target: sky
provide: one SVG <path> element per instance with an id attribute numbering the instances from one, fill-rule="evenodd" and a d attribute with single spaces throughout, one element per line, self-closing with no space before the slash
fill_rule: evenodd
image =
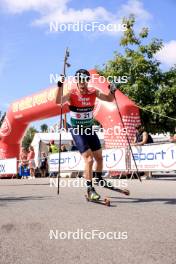
<path id="1" fill-rule="evenodd" d="M 113 58 L 113 52 L 121 49 L 119 45 L 119 39 L 122 33 L 119 31 L 107 32 L 109 31 L 81 32 L 75 32 L 66 30 L 61 32 L 50 32 L 50 22 L 58 23 L 62 29 L 70 24 L 79 22 L 85 25 L 87 23 L 119 24 L 122 18 L 132 13 L 136 16 L 136 31 L 145 26 L 150 28 L 150 38 L 156 37 L 162 39 L 164 43 L 164 47 L 157 55 L 157 59 L 161 61 L 161 65 L 162 69 L 166 70 L 173 66 L 176 61 L 176 33 L 175 29 L 176 21 L 176 0 L 108 0 L 110 1 L 100 0 L 95 1 L 91 0 L 80 1 L 64 0 L 0 0 L 0 89 L 1 93 L 0 100 L 0 111 L 7 111 L 10 103 L 22 97 L 30 95 L 50 86 L 50 73 L 57 74 L 62 73 L 64 52 L 66 47 L 70 48 L 70 57 L 69 61 L 71 65 L 66 74 L 73 75 L 77 69 L 81 68 L 92 69 L 97 65 L 101 67 L 104 63 Z M 56 118 L 48 120 L 43 120 L 32 125 L 39 128 L 41 123 L 47 123 L 51 125 L 56 122 Z"/>

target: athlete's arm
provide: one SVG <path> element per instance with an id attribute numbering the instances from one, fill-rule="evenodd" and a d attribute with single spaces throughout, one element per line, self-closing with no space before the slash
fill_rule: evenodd
<path id="1" fill-rule="evenodd" d="M 110 91 L 109 94 L 105 94 L 100 91 L 101 90 L 96 89 L 96 95 L 98 99 L 99 97 L 99 99 L 104 101 L 111 102 L 114 100 L 114 97 L 112 93 Z"/>
<path id="2" fill-rule="evenodd" d="M 61 104 L 61 99 L 62 91 L 63 87 L 58 87 L 57 91 L 56 100 L 56 104 Z M 68 93 L 63 96 L 62 97 L 62 102 L 63 104 L 68 101 L 69 103 L 70 99 L 70 93 Z"/>
<path id="3" fill-rule="evenodd" d="M 58 86 L 56 96 L 56 102 L 57 104 L 61 104 L 61 100 L 63 104 L 68 101 L 69 103 L 70 99 L 70 94 L 68 93 L 64 95 L 63 94 L 63 84 L 65 80 L 65 79 L 64 75 L 60 75 L 59 78 L 57 85 Z M 62 101 L 61 99 L 62 96 Z"/>
<path id="4" fill-rule="evenodd" d="M 114 94 L 118 88 L 117 88 L 116 84 L 112 83 L 110 83 L 108 87 L 109 89 L 109 93 L 108 95 L 103 93 L 99 90 L 97 88 L 96 93 L 96 94 L 98 98 L 104 101 L 112 102 L 114 99 Z"/>

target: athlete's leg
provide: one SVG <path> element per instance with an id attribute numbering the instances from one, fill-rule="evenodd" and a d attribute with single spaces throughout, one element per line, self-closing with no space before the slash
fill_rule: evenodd
<path id="1" fill-rule="evenodd" d="M 93 157 L 94 157 L 96 163 L 95 164 L 95 171 L 98 172 L 102 173 L 103 165 L 103 164 L 102 149 L 97 150 L 92 152 L 93 153 Z"/>
<path id="2" fill-rule="evenodd" d="M 102 181 L 102 174 L 103 162 L 102 153 L 101 144 L 99 139 L 96 133 L 94 133 L 88 137 L 88 143 L 92 151 L 93 155 L 94 158 L 96 162 L 95 167 L 95 171 L 93 172 L 93 176 L 96 180 L 95 179 L 95 183 L 98 183 L 101 179 Z"/>
<path id="3" fill-rule="evenodd" d="M 91 150 L 89 149 L 87 150 L 83 153 L 82 154 L 83 160 L 84 158 L 85 166 L 85 179 L 88 181 L 92 181 L 92 175 L 93 159 L 93 154 Z"/>
<path id="4" fill-rule="evenodd" d="M 95 179 L 95 183 L 97 183 L 97 185 L 100 181 L 100 184 L 103 184 L 102 179 L 103 181 L 102 175 L 103 163 L 102 150 L 101 148 L 95 151 L 93 151 L 93 156 L 95 160 L 96 164 L 95 162 L 95 171 L 93 172 L 93 176 Z"/>
<path id="5" fill-rule="evenodd" d="M 84 135 L 74 135 L 73 131 L 70 131 L 71 133 L 77 148 L 82 156 L 83 160 L 84 158 L 85 167 L 84 176 L 86 180 L 87 189 L 87 193 L 90 199 L 95 200 L 96 200 L 100 199 L 100 195 L 97 193 L 92 185 L 92 176 L 93 158 L 93 154 L 91 149 L 90 148 L 88 140 L 87 135 L 83 134 Z"/>
<path id="6" fill-rule="evenodd" d="M 87 193 L 89 198 L 93 200 L 97 200 L 100 199 L 100 195 L 97 193 L 92 185 L 92 175 L 93 159 L 93 154 L 91 150 L 89 149 L 83 153 L 82 154 L 83 160 L 84 158 L 85 166 L 85 176 L 87 187 Z"/>
<path id="7" fill-rule="evenodd" d="M 99 184 L 101 186 L 106 187 L 106 186 L 110 187 L 111 185 L 112 184 L 106 181 L 106 180 L 102 178 L 103 162 L 102 149 L 98 149 L 100 150 L 93 151 L 93 156 L 96 162 L 95 171 L 93 172 L 93 176 L 95 179 L 95 184 Z"/>

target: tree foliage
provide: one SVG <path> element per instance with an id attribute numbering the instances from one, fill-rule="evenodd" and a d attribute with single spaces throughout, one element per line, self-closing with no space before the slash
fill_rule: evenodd
<path id="1" fill-rule="evenodd" d="M 124 18 L 123 23 L 127 24 L 127 29 L 120 40 L 120 45 L 123 51 L 122 52 L 114 51 L 114 58 L 106 63 L 102 69 L 99 69 L 100 73 L 105 76 L 128 76 L 128 82 L 119 84 L 119 89 L 124 93 L 138 105 L 141 107 L 141 118 L 143 123 L 150 132 L 162 132 L 173 131 L 176 125 L 176 123 L 173 119 L 176 118 L 175 100 L 176 94 L 176 68 L 173 68 L 166 72 L 162 72 L 160 68 L 160 62 L 155 57 L 156 53 L 162 48 L 163 44 L 161 39 L 154 38 L 149 40 L 149 28 L 142 28 L 140 32 L 136 34 L 134 29 L 135 25 L 135 19 L 133 15 L 128 18 Z M 162 116 L 170 116 L 172 119 Z"/>
<path id="2" fill-rule="evenodd" d="M 48 131 L 48 125 L 46 124 L 42 124 L 40 127 L 41 132 L 43 133 Z"/>
<path id="3" fill-rule="evenodd" d="M 30 127 L 26 132 L 22 142 L 22 147 L 23 147 L 27 150 L 29 147 L 30 146 L 35 134 L 35 133 L 39 132 L 33 127 Z"/>

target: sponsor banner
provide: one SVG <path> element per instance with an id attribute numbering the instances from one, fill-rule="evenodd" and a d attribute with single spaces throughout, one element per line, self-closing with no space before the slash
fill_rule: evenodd
<path id="1" fill-rule="evenodd" d="M 116 149 L 107 149 L 103 150 L 103 170 L 106 171 L 125 171 L 127 169 L 126 166 L 126 148 L 118 148 Z"/>
<path id="2" fill-rule="evenodd" d="M 0 175 L 11 174 L 17 174 L 17 159 L 15 158 L 10 159 L 0 160 Z"/>
<path id="3" fill-rule="evenodd" d="M 133 146 L 132 148 L 135 160 L 139 171 L 169 171 L 176 170 L 176 144 L 170 143 L 166 144 L 162 144 L 158 145 L 153 144 L 144 146 Z M 136 170 L 132 155 L 131 156 L 131 168 L 132 170 Z"/>
<path id="4" fill-rule="evenodd" d="M 80 170 L 84 170 L 84 162 L 79 153 L 80 152 L 61 152 L 60 165 L 61 171 L 69 171 Z M 50 154 L 49 159 L 49 170 L 50 172 L 54 172 L 58 171 L 59 157 L 59 153 L 54 153 L 56 154 Z"/>
<path id="5" fill-rule="evenodd" d="M 103 170 L 106 171 L 125 171 L 126 169 L 125 148 L 121 148 L 117 149 L 109 149 L 103 150 Z M 84 161 L 81 156 L 79 152 L 62 152 L 60 161 L 61 171 L 84 171 Z M 50 154 L 49 161 L 49 168 L 50 172 L 53 172 L 58 171 L 58 167 L 59 155 L 58 153 L 56 154 Z"/>

